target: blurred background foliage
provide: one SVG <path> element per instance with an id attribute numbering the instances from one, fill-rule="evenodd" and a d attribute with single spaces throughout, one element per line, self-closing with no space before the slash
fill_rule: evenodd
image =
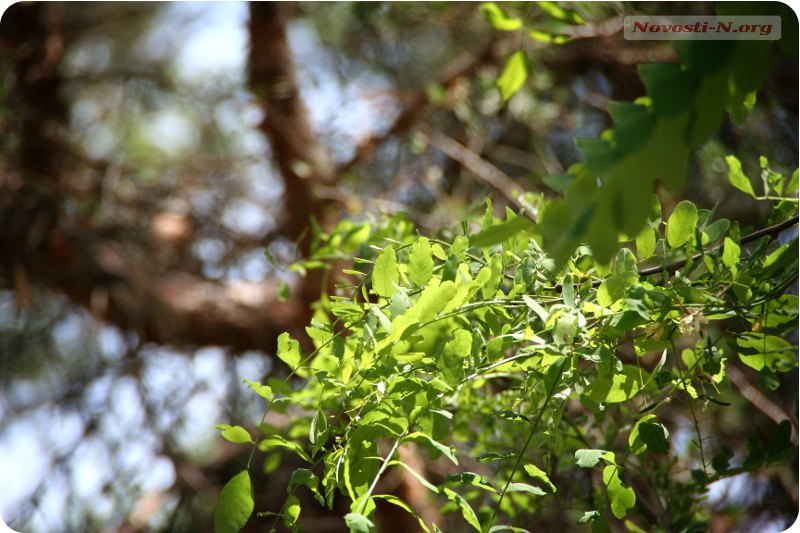
<path id="1" fill-rule="evenodd" d="M 453 227 L 483 211 L 483 199 L 491 195 L 498 215 L 508 203 L 509 191 L 444 154 L 448 141 L 458 140 L 462 154 L 481 157 L 498 167 L 519 189 L 554 196 L 542 180 L 580 160 L 575 137 L 596 137 L 611 124 L 605 104 L 610 100 L 631 101 L 644 93 L 636 63 L 678 60 L 671 42 L 623 40 L 623 14 L 710 14 L 715 7 L 707 2 L 568 2 L 588 23 L 570 28 L 547 14 L 537 3 L 511 2 L 502 7 L 540 30 L 572 37 L 564 45 L 536 42 L 517 32 L 496 32 L 473 3 L 158 3 L 17 3 L 6 11 L 0 24 L 0 447 L 0 514 L 16 529 L 27 533 L 73 531 L 212 531 L 213 510 L 221 486 L 243 467 L 242 451 L 217 437 L 213 424 L 255 422 L 262 406 L 241 381 L 286 371 L 270 357 L 281 331 L 301 339 L 323 284 L 337 281 L 312 274 L 302 278 L 286 268 L 308 248 L 310 213 L 324 229 L 344 220 L 362 221 L 375 214 L 405 212 L 425 233 Z M 728 183 L 724 155 L 737 154 L 749 176 L 757 176 L 760 154 L 780 173 L 798 167 L 798 61 L 775 50 L 753 114 L 741 128 L 726 120 L 719 133 L 693 154 L 689 184 L 685 191 L 657 190 L 667 211 L 684 198 L 743 224 L 743 234 L 764 226 L 760 208 Z M 794 466 L 717 484 L 708 501 L 714 531 L 781 531 L 797 517 L 797 473 Z M 770 435 L 775 426 L 756 401 L 741 399 L 712 420 L 715 438 L 744 453 L 748 432 Z M 495 85 L 507 57 L 521 48 L 529 59 L 529 81 L 506 103 Z M 271 510 L 285 500 L 269 479 L 285 482 L 292 468 L 271 457 L 256 484 L 256 510 Z M 777 392 L 756 392 L 796 421 L 797 372 L 793 370 Z M 306 525 L 310 532 L 343 531 L 344 522 L 323 510 Z M 554 508 L 539 522 L 579 532 Z M 386 516 L 382 531 L 413 531 L 413 525 Z M 674 428 L 691 423 L 679 404 L 670 411 Z M 752 388 L 756 375 L 744 367 L 737 387 Z"/>

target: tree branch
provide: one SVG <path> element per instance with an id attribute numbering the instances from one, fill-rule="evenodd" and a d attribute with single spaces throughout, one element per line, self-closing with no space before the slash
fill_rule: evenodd
<path id="1" fill-rule="evenodd" d="M 779 224 L 768 227 L 750 234 L 740 239 L 740 244 L 743 245 L 757 240 L 765 236 L 775 236 L 798 223 L 799 216 L 795 216 Z M 688 262 L 688 258 L 670 264 L 644 269 L 638 271 L 638 276 L 645 277 L 664 272 L 668 272 L 672 273 L 681 268 Z M 723 245 L 718 246 L 692 256 L 692 262 L 701 259 L 704 254 L 711 253 L 720 249 Z M 596 280 L 592 282 L 592 287 L 597 287 L 602 284 L 603 280 Z M 555 291 L 560 293 L 562 289 L 562 284 L 557 284 L 554 288 Z"/>
<path id="2" fill-rule="evenodd" d="M 430 143 L 433 146 L 465 167 L 478 177 L 490 185 L 505 197 L 508 201 L 519 209 L 525 209 L 525 205 L 518 198 L 523 194 L 523 190 L 509 177 L 499 169 L 484 159 L 478 154 L 464 145 L 444 134 L 425 125 L 421 125 L 420 130 Z M 527 209 L 523 212 L 528 218 L 536 222 L 536 215 Z"/>

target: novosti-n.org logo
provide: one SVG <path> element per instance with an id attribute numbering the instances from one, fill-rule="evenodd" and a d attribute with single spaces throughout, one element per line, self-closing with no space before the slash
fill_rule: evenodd
<path id="1" fill-rule="evenodd" d="M 624 37 L 628 40 L 776 40 L 781 38 L 781 18 L 777 16 L 674 16 L 667 17 L 654 16 L 625 16 L 624 21 Z"/>

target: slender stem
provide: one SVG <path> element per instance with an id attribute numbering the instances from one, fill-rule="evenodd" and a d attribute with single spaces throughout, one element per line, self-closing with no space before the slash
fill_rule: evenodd
<path id="1" fill-rule="evenodd" d="M 791 218 L 779 224 L 768 227 L 750 234 L 740 239 L 740 245 L 747 244 L 765 236 L 773 236 L 779 234 L 784 230 L 797 224 L 800 216 L 796 215 Z M 673 272 L 683 267 L 688 262 L 689 258 L 669 264 L 645 269 L 638 271 L 638 276 L 643 277 L 650 276 L 664 271 Z M 598 287 L 605 280 L 595 280 L 591 283 L 593 287 Z M 692 262 L 702 258 L 703 254 L 702 252 L 691 257 Z M 561 292 L 562 288 L 562 284 L 556 284 L 553 289 L 557 292 Z M 724 245 L 719 245 L 706 251 L 710 253 L 719 249 Z"/>
<path id="2" fill-rule="evenodd" d="M 702 437 L 699 426 L 699 422 L 696 415 L 694 407 L 694 400 L 687 389 L 687 385 L 685 375 L 682 369 L 674 341 L 671 341 L 673 353 L 675 358 L 676 368 L 679 373 L 684 392 L 687 396 L 688 404 L 694 424 L 695 431 L 697 435 L 697 443 L 700 453 L 704 476 L 706 473 L 707 462 L 705 461 Z M 695 366 L 698 361 L 695 361 Z"/>
<path id="3" fill-rule="evenodd" d="M 494 523 L 499 509 L 516 472 L 527 449 L 537 429 L 546 408 L 560 380 L 556 379 L 551 389 L 548 393 L 533 425 L 526 441 L 522 449 L 518 455 L 516 462 L 507 482 L 502 491 L 498 502 L 493 511 L 488 527 L 490 529 Z M 558 376 L 562 374 L 565 365 L 567 361 L 567 356 L 562 361 Z"/>
<path id="4" fill-rule="evenodd" d="M 361 513 L 366 505 L 367 501 L 371 496 L 379 480 L 391 461 L 391 459 L 401 442 L 403 436 L 402 436 L 396 440 L 392 448 L 385 458 L 380 468 L 372 482 L 366 494 L 361 498 L 361 502 L 355 512 Z"/>

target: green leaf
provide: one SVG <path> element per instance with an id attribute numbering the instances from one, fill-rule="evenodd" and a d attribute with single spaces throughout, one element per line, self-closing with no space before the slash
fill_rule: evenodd
<path id="1" fill-rule="evenodd" d="M 344 516 L 347 525 L 352 533 L 368 533 L 374 525 L 367 517 L 359 513 L 350 512 Z"/>
<path id="2" fill-rule="evenodd" d="M 738 125 L 743 125 L 756 102 L 757 91 L 751 91 L 743 95 L 735 94 L 729 110 L 732 123 Z"/>
<path id="3" fill-rule="evenodd" d="M 264 385 L 258 382 L 254 382 L 244 379 L 244 383 L 248 384 L 256 393 L 268 400 L 270 400 L 272 396 L 272 391 L 271 387 Z"/>
<path id="4" fill-rule="evenodd" d="M 287 440 L 283 437 L 279 435 L 270 435 L 261 441 L 258 446 L 261 451 L 265 451 L 275 446 L 287 448 L 298 454 L 301 458 L 310 463 L 313 461 L 311 459 L 301 446 L 296 443 Z"/>
<path id="5" fill-rule="evenodd" d="M 565 264 L 581 241 L 573 235 L 572 223 L 570 217 L 570 208 L 563 199 L 556 199 L 543 205 L 539 213 L 539 224 L 542 234 L 542 245 L 555 262 L 559 268 Z"/>
<path id="6" fill-rule="evenodd" d="M 603 480 L 606 485 L 611 505 L 612 512 L 616 518 L 621 519 L 626 515 L 627 511 L 635 506 L 636 500 L 633 489 L 619 478 L 620 467 L 616 465 L 607 465 L 603 471 Z"/>
<path id="7" fill-rule="evenodd" d="M 644 147 L 651 138 L 655 124 L 655 115 L 648 110 L 647 106 L 625 102 L 608 102 L 608 110 L 615 124 L 614 139 L 616 148 L 625 154 L 633 153 Z"/>
<path id="8" fill-rule="evenodd" d="M 415 432 L 403 437 L 402 442 L 412 441 L 421 444 L 430 450 L 441 452 L 443 454 L 455 464 L 458 465 L 458 462 L 454 454 L 454 450 L 451 448 L 435 440 L 431 437 L 421 432 Z"/>
<path id="9" fill-rule="evenodd" d="M 571 274 L 564 277 L 562 284 L 562 298 L 565 304 L 570 307 L 575 307 L 575 287 L 574 287 L 572 275 Z"/>
<path id="10" fill-rule="evenodd" d="M 312 445 L 316 445 L 320 440 L 325 438 L 324 435 L 328 428 L 327 419 L 324 412 L 320 409 L 318 409 L 311 421 L 309 436 L 309 441 Z"/>
<path id="11" fill-rule="evenodd" d="M 725 237 L 722 256 L 722 262 L 735 274 L 737 271 L 737 265 L 739 261 L 741 251 L 739 246 L 732 240 L 728 237 Z"/>
<path id="12" fill-rule="evenodd" d="M 769 463 L 793 459 L 797 456 L 797 447 L 791 445 L 791 439 L 792 427 L 791 423 L 788 419 L 784 419 L 778 425 L 773 434 L 767 453 L 767 462 Z"/>
<path id="13" fill-rule="evenodd" d="M 575 456 L 579 467 L 589 468 L 594 467 L 602 458 L 613 464 L 615 463 L 615 456 L 614 452 L 595 449 L 583 449 L 575 451 Z"/>
<path id="14" fill-rule="evenodd" d="M 444 492 L 448 499 L 454 502 L 459 508 L 464 519 L 480 533 L 482 530 L 480 523 L 474 511 L 465 499 L 450 488 L 443 488 Z"/>
<path id="15" fill-rule="evenodd" d="M 728 179 L 733 186 L 755 198 L 756 196 L 749 179 L 744 174 L 742 171 L 742 166 L 740 161 L 733 155 L 730 155 L 725 157 L 726 162 L 729 168 Z"/>
<path id="16" fill-rule="evenodd" d="M 528 295 L 522 295 L 522 299 L 530 309 L 532 309 L 541 320 L 543 324 L 546 324 L 549 317 L 549 313 L 537 302 Z"/>
<path id="17" fill-rule="evenodd" d="M 625 272 L 621 273 L 617 273 L 603 281 L 599 287 L 596 294 L 598 303 L 603 307 L 609 307 L 614 303 L 623 297 L 627 289 L 639 282 L 639 275 L 635 272 Z"/>
<path id="18" fill-rule="evenodd" d="M 283 516 L 285 525 L 290 527 L 296 523 L 301 511 L 301 507 L 299 499 L 295 495 L 290 495 L 287 499 L 286 503 L 284 507 L 284 512 Z"/>
<path id="19" fill-rule="evenodd" d="M 495 2 L 484 2 L 478 7 L 481 13 L 490 23 L 494 28 L 503 31 L 511 31 L 520 29 L 523 25 L 521 20 L 507 15 Z"/>
<path id="20" fill-rule="evenodd" d="M 376 261 L 372 272 L 373 282 L 373 289 L 380 297 L 388 298 L 398 290 L 393 285 L 399 283 L 399 271 L 397 263 L 395 250 L 390 244 L 381 252 Z"/>
<path id="21" fill-rule="evenodd" d="M 572 25 L 580 25 L 585 23 L 584 19 L 579 14 L 574 11 L 561 8 L 556 2 L 548 1 L 539 1 L 538 3 L 542 10 L 557 19 Z"/>
<path id="22" fill-rule="evenodd" d="M 652 108 L 660 117 L 669 118 L 675 118 L 690 110 L 701 78 L 693 73 L 683 70 L 681 63 L 639 63 L 638 68 L 640 77 L 646 88 L 647 94 L 652 102 Z"/>
<path id="23" fill-rule="evenodd" d="M 637 273 L 637 262 L 632 252 L 626 248 L 621 248 L 617 254 L 615 266 L 615 273 L 619 274 L 630 273 Z"/>
<path id="24" fill-rule="evenodd" d="M 792 242 L 782 246 L 770 254 L 765 261 L 761 273 L 761 279 L 767 279 L 784 267 L 798 260 L 798 239 L 795 238 Z"/>
<path id="25" fill-rule="evenodd" d="M 505 492 L 526 492 L 531 493 L 540 497 L 547 494 L 541 489 L 528 484 L 522 483 L 510 483 L 507 488 Z"/>
<path id="26" fill-rule="evenodd" d="M 379 498 L 384 500 L 403 509 L 409 513 L 415 518 L 417 519 L 420 526 L 422 530 L 429 533 L 430 530 L 425 523 L 419 516 L 414 509 L 409 506 L 405 501 L 396 496 L 386 494 L 388 495 L 376 495 L 372 498 Z"/>
<path id="27" fill-rule="evenodd" d="M 765 365 L 758 373 L 758 378 L 757 378 L 759 386 L 764 389 L 773 391 L 778 389 L 780 386 L 780 381 L 776 374 Z"/>
<path id="28" fill-rule="evenodd" d="M 776 336 L 752 333 L 741 335 L 737 341 L 739 354 L 742 362 L 758 371 L 766 366 L 771 370 L 777 370 L 786 371 L 794 364 L 796 349 L 784 340 Z"/>
<path id="29" fill-rule="evenodd" d="M 546 473 L 533 464 L 526 464 L 524 467 L 525 471 L 532 477 L 541 481 L 549 486 L 553 493 L 557 491 L 555 486 L 549 479 Z"/>
<path id="30" fill-rule="evenodd" d="M 567 173 L 565 174 L 561 174 L 553 175 L 542 177 L 542 181 L 552 189 L 557 192 L 561 192 L 577 178 L 574 174 Z"/>
<path id="31" fill-rule="evenodd" d="M 595 520 L 592 521 L 591 528 L 591 533 L 613 533 L 608 522 L 606 518 L 602 516 L 598 516 Z"/>
<path id="32" fill-rule="evenodd" d="M 221 425 L 215 425 L 214 428 L 223 430 L 221 434 L 223 438 L 234 443 L 253 443 L 252 439 L 249 433 L 243 428 L 239 426 Z"/>
<path id="33" fill-rule="evenodd" d="M 445 345 L 442 354 L 436 362 L 436 366 L 442 373 L 442 377 L 446 383 L 452 387 L 459 385 L 464 380 L 466 362 L 470 354 L 472 339 L 471 333 L 463 329 L 459 329 L 454 332 L 454 339 Z"/>
<path id="34" fill-rule="evenodd" d="M 711 245 L 720 239 L 729 228 L 730 226 L 730 220 L 722 218 L 707 226 L 703 232 L 708 236 L 708 240 L 707 244 Z"/>
<path id="35" fill-rule="evenodd" d="M 527 33 L 531 38 L 537 41 L 558 44 L 562 44 L 566 42 L 570 39 L 569 35 L 563 34 L 554 34 L 550 33 L 540 30 L 532 30 Z"/>
<path id="36" fill-rule="evenodd" d="M 289 484 L 290 486 L 296 484 L 301 485 L 305 485 L 312 481 L 312 480 L 316 479 L 316 475 L 312 471 L 308 469 L 298 468 L 292 474 Z"/>
<path id="37" fill-rule="evenodd" d="M 646 422 L 639 422 L 639 434 L 650 451 L 657 454 L 665 454 L 669 453 L 670 447 L 667 438 L 669 434 L 666 428 L 661 424 Z"/>
<path id="38" fill-rule="evenodd" d="M 729 445 L 723 445 L 720 452 L 713 457 L 711 463 L 712 466 L 716 472 L 723 472 L 729 468 L 729 462 L 734 456 L 732 449 Z"/>
<path id="39" fill-rule="evenodd" d="M 617 403 L 629 400 L 641 390 L 641 385 L 637 375 L 637 369 L 626 369 L 625 373 L 616 374 L 597 379 L 588 386 L 585 390 L 585 395 L 596 402 L 605 403 Z"/>
<path id="40" fill-rule="evenodd" d="M 635 241 L 638 255 L 642 259 L 649 258 L 654 254 L 656 247 L 658 235 L 657 231 L 649 225 L 645 225 L 640 233 L 636 236 Z"/>
<path id="41" fill-rule="evenodd" d="M 391 344 L 402 337 L 417 324 L 424 324 L 434 319 L 453 298 L 457 290 L 455 284 L 451 281 L 447 281 L 438 286 L 429 283 L 419 297 L 414 306 L 409 309 L 402 315 L 393 319 L 392 324 L 392 335 L 383 341 L 379 350 Z"/>
<path id="42" fill-rule="evenodd" d="M 507 525 L 497 525 L 489 529 L 489 533 L 494 533 L 500 531 L 511 531 L 515 533 L 530 533 L 530 531 L 525 529 L 513 526 Z"/>
<path id="43" fill-rule="evenodd" d="M 278 301 L 285 302 L 289 300 L 291 296 L 291 292 L 288 284 L 286 280 L 282 279 L 279 282 L 278 288 L 276 294 Z"/>
<path id="44" fill-rule="evenodd" d="M 434 265 L 430 243 L 428 239 L 424 237 L 420 237 L 411 247 L 408 265 L 408 274 L 411 281 L 420 286 L 426 283 L 431 279 Z"/>
<path id="45" fill-rule="evenodd" d="M 796 169 L 792 174 L 789 182 L 786 187 L 784 194 L 789 195 L 797 191 L 800 184 L 800 169 Z"/>
<path id="46" fill-rule="evenodd" d="M 667 223 L 666 234 L 667 241 L 672 248 L 678 248 L 684 245 L 693 233 L 697 223 L 698 217 L 697 207 L 692 203 L 688 201 L 681 201 L 675 208 Z"/>
<path id="47" fill-rule="evenodd" d="M 460 473 L 447 475 L 446 482 L 453 482 L 461 484 L 468 484 L 490 492 L 498 493 L 498 491 L 487 481 L 480 475 L 470 472 L 464 472 Z"/>
<path id="48" fill-rule="evenodd" d="M 484 230 L 470 238 L 470 245 L 477 247 L 485 247 L 500 243 L 524 231 L 530 230 L 534 225 L 532 221 L 526 217 L 519 216 L 510 221 L 494 225 Z"/>
<path id="49" fill-rule="evenodd" d="M 497 80 L 497 85 L 500 90 L 503 100 L 508 100 L 523 87 L 528 75 L 525 54 L 521 51 L 517 51 L 509 57 L 502 74 Z"/>
<path id="50" fill-rule="evenodd" d="M 635 454 L 641 454 L 647 449 L 647 445 L 640 435 L 640 425 L 656 418 L 656 415 L 649 414 L 643 417 L 635 424 L 630 434 L 628 439 L 630 450 Z"/>
<path id="51" fill-rule="evenodd" d="M 291 338 L 289 333 L 283 332 L 278 339 L 278 347 L 277 356 L 283 361 L 293 370 L 297 368 L 302 360 L 299 342 Z"/>
<path id="52" fill-rule="evenodd" d="M 215 513 L 215 533 L 237 533 L 246 524 L 254 509 L 253 489 L 248 471 L 245 470 L 228 481 L 221 491 Z"/>

